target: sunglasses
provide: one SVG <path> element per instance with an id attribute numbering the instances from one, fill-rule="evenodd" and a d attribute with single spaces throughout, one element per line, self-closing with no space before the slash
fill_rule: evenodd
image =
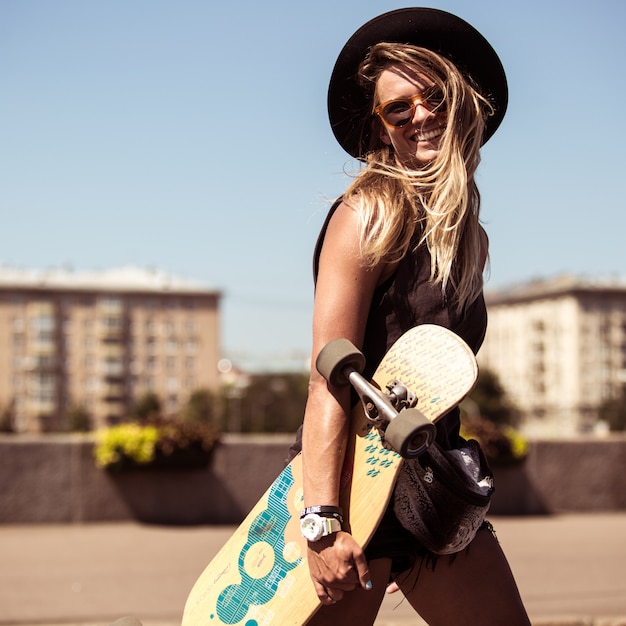
<path id="1" fill-rule="evenodd" d="M 443 91 L 435 85 L 421 93 L 408 98 L 404 98 L 389 100 L 379 105 L 374 109 L 374 113 L 380 117 L 384 123 L 392 127 L 402 127 L 411 121 L 414 117 L 417 105 L 419 103 L 430 111 L 445 112 L 445 99 Z"/>

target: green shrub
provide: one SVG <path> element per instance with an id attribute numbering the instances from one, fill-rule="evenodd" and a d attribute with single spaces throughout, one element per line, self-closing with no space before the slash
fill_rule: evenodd
<path id="1" fill-rule="evenodd" d="M 218 440 L 218 433 L 211 425 L 175 420 L 155 419 L 147 423 L 141 424 L 134 422 L 125 423 L 101 429 L 97 432 L 94 453 L 96 465 L 101 468 L 113 468 L 127 466 L 148 466 L 162 463 L 167 464 L 168 457 L 179 459 L 181 466 L 185 465 L 185 456 L 200 455 L 202 459 L 208 459 L 208 455 L 213 449 Z"/>

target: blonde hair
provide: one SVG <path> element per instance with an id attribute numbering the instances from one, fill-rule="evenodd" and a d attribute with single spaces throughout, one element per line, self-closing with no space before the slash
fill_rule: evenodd
<path id="1" fill-rule="evenodd" d="M 359 212 L 361 223 L 360 237 L 361 251 L 365 263 L 372 266 L 382 262 L 397 262 L 407 253 L 417 231 L 420 235 L 418 245 L 427 245 L 431 256 L 430 280 L 440 285 L 445 295 L 451 287 L 458 310 L 471 303 L 481 294 L 483 265 L 487 254 L 486 236 L 479 223 L 480 196 L 474 178 L 480 159 L 479 151 L 482 141 L 486 117 L 492 110 L 488 102 L 463 76 L 453 63 L 429 50 L 408 45 L 382 43 L 374 46 L 360 66 L 359 77 L 362 86 L 369 94 L 372 114 L 368 120 L 370 141 L 363 168 L 344 194 L 344 201 Z M 385 144 L 380 137 L 380 121 L 372 112 L 377 104 L 376 85 L 381 73 L 392 65 L 397 70 L 420 74 L 443 90 L 447 118 L 437 157 L 431 162 L 412 169 L 400 162 L 392 147 Z"/>

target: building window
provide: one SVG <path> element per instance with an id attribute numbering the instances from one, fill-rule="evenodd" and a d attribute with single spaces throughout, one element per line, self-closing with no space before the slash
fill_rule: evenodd
<path id="1" fill-rule="evenodd" d="M 545 331 L 545 324 L 543 320 L 536 320 L 532 322 L 532 327 L 535 332 L 541 333 Z"/>
<path id="2" fill-rule="evenodd" d="M 101 319 L 102 328 L 108 331 L 118 331 L 122 329 L 123 325 L 123 318 L 120 316 L 106 316 Z"/>
<path id="3" fill-rule="evenodd" d="M 122 299 L 120 297 L 111 295 L 107 295 L 102 297 L 100 301 L 102 306 L 105 308 L 115 310 L 120 310 L 123 305 Z"/>
<path id="4" fill-rule="evenodd" d="M 39 369 L 46 369 L 54 367 L 56 360 L 53 355 L 45 354 L 39 354 L 35 359 L 35 367 Z"/>
<path id="5" fill-rule="evenodd" d="M 13 330 L 16 332 L 20 332 L 24 331 L 25 327 L 24 318 L 20 316 L 18 316 L 13 318 L 12 323 Z"/>
<path id="6" fill-rule="evenodd" d="M 55 323 L 55 317 L 49 314 L 39 314 L 31 319 L 31 328 L 34 333 L 34 341 L 39 346 L 48 346 L 54 343 Z"/>
<path id="7" fill-rule="evenodd" d="M 45 403 L 55 402 L 55 379 L 54 375 L 47 373 L 33 374 L 31 389 L 31 396 L 36 402 Z"/>
<path id="8" fill-rule="evenodd" d="M 104 360 L 102 364 L 103 368 L 103 373 L 108 376 L 119 376 L 123 375 L 123 361 L 122 357 L 111 356 L 107 356 Z"/>

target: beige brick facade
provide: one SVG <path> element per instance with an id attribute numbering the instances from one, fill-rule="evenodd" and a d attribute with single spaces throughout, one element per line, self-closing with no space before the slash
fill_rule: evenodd
<path id="1" fill-rule="evenodd" d="M 487 293 L 489 323 L 485 342 L 478 356 L 479 364 L 495 372 L 506 390 L 521 411 L 524 430 L 530 434 L 562 436 L 591 431 L 597 427 L 598 409 L 603 402 L 618 395 L 626 382 L 626 286 L 616 283 L 577 280 L 568 276 L 552 280 L 530 283 L 505 291 Z"/>
<path id="2" fill-rule="evenodd" d="M 65 427 L 68 412 L 77 405 L 87 410 L 95 427 L 126 416 L 134 400 L 149 391 L 157 392 L 166 414 L 173 414 L 186 402 L 191 392 L 201 388 L 217 391 L 219 384 L 217 364 L 220 358 L 219 341 L 219 292 L 178 278 L 155 272 L 130 268 L 103 272 L 30 271 L 2 268 L 0 272 L 0 411 L 10 414 L 15 429 L 22 432 L 57 430 Z"/>

